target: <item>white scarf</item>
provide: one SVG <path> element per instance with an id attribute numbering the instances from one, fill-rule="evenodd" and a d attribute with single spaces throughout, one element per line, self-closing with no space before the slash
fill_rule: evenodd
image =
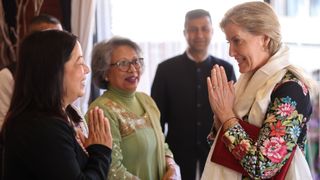
<path id="1" fill-rule="evenodd" d="M 266 64 L 254 73 L 246 73 L 241 75 L 235 86 L 236 92 L 234 111 L 238 117 L 243 117 L 247 114 L 249 123 L 259 127 L 261 127 L 270 101 L 272 91 L 277 83 L 281 80 L 287 71 L 291 72 L 307 85 L 307 87 L 313 87 L 312 81 L 309 80 L 302 70 L 289 64 L 289 49 L 284 45 L 282 45 L 278 52 L 268 60 L 267 64 Z M 241 180 L 242 175 L 239 173 L 230 169 L 215 163 L 211 162 L 211 156 L 216 143 L 217 137 L 212 146 L 208 156 L 204 171 L 200 180 L 211 180 L 215 179 L 224 180 Z M 307 163 L 303 154 L 299 148 L 297 149 L 287 174 L 286 179 L 312 179 L 311 173 Z"/>

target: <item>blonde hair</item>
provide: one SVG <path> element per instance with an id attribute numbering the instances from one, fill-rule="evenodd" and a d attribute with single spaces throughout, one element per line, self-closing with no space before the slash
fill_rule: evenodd
<path id="1" fill-rule="evenodd" d="M 275 54 L 279 49 L 281 45 L 281 39 L 280 24 L 277 16 L 273 10 L 271 6 L 263 2 L 255 1 L 253 2 L 248 2 L 240 4 L 232 8 L 226 12 L 220 24 L 221 29 L 224 30 L 225 26 L 230 23 L 236 24 L 244 29 L 248 32 L 257 35 L 265 35 L 269 37 L 270 41 L 268 45 L 268 49 L 271 56 Z"/>

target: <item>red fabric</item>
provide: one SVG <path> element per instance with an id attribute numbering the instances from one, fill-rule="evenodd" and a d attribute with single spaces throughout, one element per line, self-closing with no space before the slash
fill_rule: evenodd
<path id="1" fill-rule="evenodd" d="M 223 141 L 223 136 L 224 132 L 221 130 L 218 135 L 216 144 L 211 157 L 211 161 L 224 166 L 228 168 L 232 169 L 246 176 L 248 176 L 248 174 L 245 170 L 241 165 L 240 163 L 227 148 Z M 260 128 L 259 128 L 244 121 L 240 120 L 239 119 L 239 123 L 253 141 L 256 141 L 258 137 Z M 296 146 L 295 146 L 290 156 L 290 157 L 286 163 L 281 169 L 281 170 L 277 175 L 272 178 L 272 180 L 284 180 L 292 160 L 295 152 Z"/>

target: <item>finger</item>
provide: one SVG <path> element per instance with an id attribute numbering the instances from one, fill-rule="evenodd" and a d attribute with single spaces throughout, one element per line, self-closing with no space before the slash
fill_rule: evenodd
<path id="1" fill-rule="evenodd" d="M 89 121 L 88 122 L 89 134 L 93 134 L 91 133 L 94 132 L 93 121 L 94 123 L 93 114 L 93 110 L 92 108 L 89 112 Z"/>
<path id="2" fill-rule="evenodd" d="M 104 123 L 105 121 L 104 126 L 104 128 L 106 132 L 108 135 L 109 136 L 111 136 L 110 123 L 108 118 L 106 117 L 104 117 Z"/>
<path id="3" fill-rule="evenodd" d="M 95 132 L 100 132 L 100 125 L 99 114 L 99 110 L 101 110 L 97 107 L 96 106 L 93 113 L 94 115 L 94 121 L 93 125 L 94 123 L 94 128 Z"/>
<path id="4" fill-rule="evenodd" d="M 214 90 L 210 79 L 208 76 L 207 80 L 208 88 L 208 97 L 210 105 L 212 112 L 215 112 L 216 107 L 215 107 L 217 103 L 216 102 L 216 94 L 217 96 L 215 89 Z"/>
<path id="5" fill-rule="evenodd" d="M 214 66 L 211 71 L 211 82 L 213 89 L 216 89 L 218 87 L 217 82 L 218 81 L 217 78 L 217 72 L 215 66 Z"/>
<path id="6" fill-rule="evenodd" d="M 77 129 L 77 131 L 76 132 L 80 140 L 84 145 L 85 143 L 85 137 L 81 130 L 82 129 Z"/>
<path id="7" fill-rule="evenodd" d="M 207 82 L 208 92 L 209 100 L 210 104 L 212 104 L 214 95 L 214 90 L 210 77 L 207 77 Z"/>
<path id="8" fill-rule="evenodd" d="M 106 129 L 104 128 L 105 120 L 104 114 L 103 110 L 99 108 L 98 110 L 98 114 L 99 124 L 98 125 L 100 130 L 104 133 L 106 132 Z"/>
<path id="9" fill-rule="evenodd" d="M 225 70 L 223 66 L 220 66 L 220 69 L 222 81 L 223 87 L 228 88 L 229 87 L 228 82 L 228 81 Z"/>
<path id="10" fill-rule="evenodd" d="M 223 87 L 222 78 L 220 67 L 217 65 L 215 65 L 216 75 L 217 83 L 216 84 L 217 88 L 222 88 Z"/>
<path id="11" fill-rule="evenodd" d="M 213 90 L 214 90 L 212 85 L 211 78 L 209 77 L 207 77 L 207 85 L 209 97 L 213 96 Z"/>
<path id="12" fill-rule="evenodd" d="M 234 82 L 232 80 L 228 82 L 229 88 L 232 94 L 235 94 Z"/>

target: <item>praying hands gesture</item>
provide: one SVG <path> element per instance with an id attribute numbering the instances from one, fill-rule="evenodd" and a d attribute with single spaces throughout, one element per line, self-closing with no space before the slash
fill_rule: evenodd
<path id="1" fill-rule="evenodd" d="M 233 110 L 235 95 L 235 91 L 233 83 L 233 81 L 228 82 L 226 74 L 224 68 L 221 66 L 216 65 L 212 68 L 211 73 L 211 79 L 209 76 L 207 79 L 208 90 L 209 100 L 212 110 L 215 115 L 215 120 L 219 120 L 219 121 L 224 127 L 229 120 L 236 119 L 236 116 Z M 218 122 L 215 123 L 219 124 Z"/>
<path id="2" fill-rule="evenodd" d="M 84 144 L 85 147 L 89 147 L 87 146 L 94 144 L 99 144 L 104 145 L 110 148 L 112 148 L 112 139 L 109 121 L 104 115 L 102 110 L 100 108 L 96 107 L 95 108 L 89 111 L 89 121 L 88 119 L 89 135 L 87 139 L 86 139 L 82 137 Z"/>

